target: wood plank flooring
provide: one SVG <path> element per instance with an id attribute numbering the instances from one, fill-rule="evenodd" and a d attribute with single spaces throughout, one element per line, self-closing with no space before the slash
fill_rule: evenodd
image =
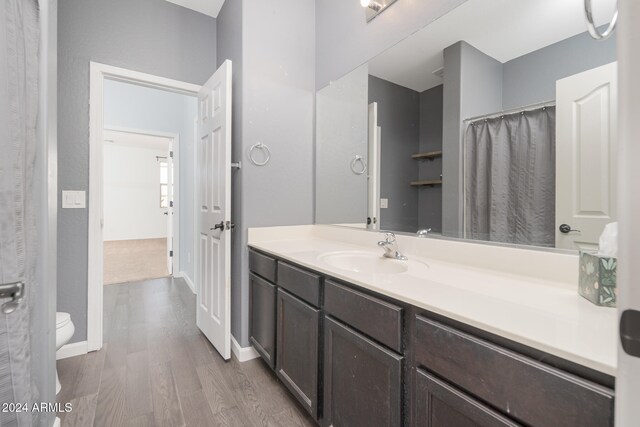
<path id="1" fill-rule="evenodd" d="M 101 351 L 57 361 L 62 389 L 58 396 L 58 402 L 73 404 L 73 412 L 59 414 L 63 426 L 166 426 L 170 427 L 241 426 L 315 426 L 314 422 L 281 385 L 272 371 L 259 359 L 241 363 L 234 358 L 226 363 L 195 326 L 195 297 L 182 279 L 163 278 L 104 287 L 105 345 Z"/>

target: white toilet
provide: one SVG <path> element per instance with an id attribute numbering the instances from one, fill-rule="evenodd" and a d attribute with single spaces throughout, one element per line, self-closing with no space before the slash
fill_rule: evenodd
<path id="1" fill-rule="evenodd" d="M 62 312 L 56 312 L 56 352 L 63 346 L 69 342 L 75 331 L 74 325 L 70 318 L 70 314 Z M 56 394 L 60 392 L 61 387 L 56 370 Z"/>

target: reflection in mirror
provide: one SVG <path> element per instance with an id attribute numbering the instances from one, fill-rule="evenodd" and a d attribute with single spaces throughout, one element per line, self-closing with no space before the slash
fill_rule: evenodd
<path id="1" fill-rule="evenodd" d="M 454 10 L 317 93 L 316 186 L 316 222 L 326 224 L 336 224 L 413 233 L 424 229 L 441 236 L 564 249 L 594 249 L 605 224 L 616 221 L 616 43 L 615 36 L 605 41 L 594 41 L 585 30 L 582 0 L 524 0 L 516 2 L 501 0 L 469 0 Z M 612 12 L 602 7 L 603 17 Z"/>

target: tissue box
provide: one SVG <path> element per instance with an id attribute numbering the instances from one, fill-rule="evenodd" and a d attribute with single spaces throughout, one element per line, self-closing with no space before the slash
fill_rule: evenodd
<path id="1" fill-rule="evenodd" d="M 613 258 L 600 256 L 594 253 L 580 252 L 579 290 L 579 294 L 593 303 L 600 306 L 612 307 L 616 307 L 616 279 L 617 259 Z"/>

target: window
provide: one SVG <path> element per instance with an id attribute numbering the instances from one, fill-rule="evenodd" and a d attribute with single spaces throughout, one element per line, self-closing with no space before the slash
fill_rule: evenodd
<path id="1" fill-rule="evenodd" d="M 166 160 L 162 160 L 158 163 L 160 163 L 160 208 L 169 208 L 168 180 L 168 164 Z"/>

